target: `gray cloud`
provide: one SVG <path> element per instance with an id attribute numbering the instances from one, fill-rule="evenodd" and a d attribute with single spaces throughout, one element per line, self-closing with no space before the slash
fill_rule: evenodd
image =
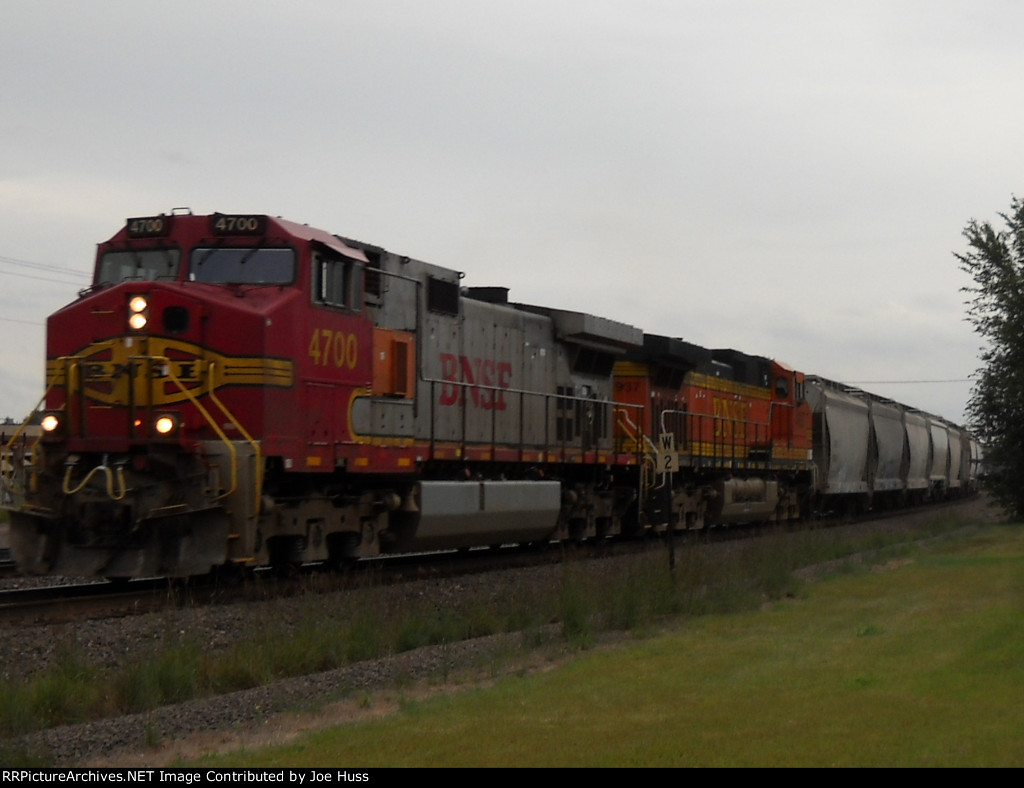
<path id="1" fill-rule="evenodd" d="M 87 276 L 95 243 L 114 233 L 125 217 L 189 206 L 198 211 L 252 211 L 282 215 L 465 271 L 468 283 L 509 285 L 515 299 L 585 310 L 692 341 L 774 356 L 798 368 L 848 381 L 964 380 L 977 367 L 977 340 L 963 320 L 963 277 L 954 260 L 968 218 L 994 219 L 1020 187 L 1024 110 L 1014 98 L 1024 59 L 1018 40 L 1024 7 L 1003 0 L 822 3 L 808 0 L 708 2 L 525 1 L 183 2 L 172 6 L 114 0 L 90 3 L 43 0 L 5 10 L 0 84 L 0 257 L 60 265 Z M 18 295 L 5 311 L 0 414 L 22 415 L 42 392 L 43 316 L 74 297 L 76 287 L 17 278 L 0 262 L 4 290 Z M 868 387 L 960 420 L 970 385 L 890 383 Z"/>

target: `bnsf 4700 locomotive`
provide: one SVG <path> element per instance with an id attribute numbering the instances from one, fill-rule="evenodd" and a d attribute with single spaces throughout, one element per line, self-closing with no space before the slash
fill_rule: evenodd
<path id="1" fill-rule="evenodd" d="M 261 215 L 175 213 L 134 219 L 98 249 L 93 285 L 48 320 L 46 391 L 32 419 L 44 428 L 39 441 L 17 434 L 6 444 L 4 482 L 12 553 L 24 572 L 119 577 L 202 574 L 223 565 L 283 565 L 316 561 L 339 563 L 386 553 L 635 534 L 666 528 L 798 518 L 822 493 L 871 501 L 870 467 L 858 472 L 868 486 L 838 484 L 811 441 L 830 449 L 826 405 L 846 396 L 822 388 L 820 414 L 813 411 L 804 375 L 773 361 L 732 351 L 712 351 L 589 314 L 508 302 L 505 288 L 462 288 L 460 273 L 292 222 Z"/>

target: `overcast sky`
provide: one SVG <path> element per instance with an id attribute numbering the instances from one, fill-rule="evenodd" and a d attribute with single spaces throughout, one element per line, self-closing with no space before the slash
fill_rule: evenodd
<path id="1" fill-rule="evenodd" d="M 88 284 L 96 244 L 114 234 L 127 218 L 187 206 L 195 212 L 252 212 L 279 215 L 462 271 L 468 286 L 509 286 L 511 299 L 597 314 L 691 342 L 774 357 L 798 369 L 851 383 L 961 422 L 981 340 L 963 318 L 966 280 L 953 253 L 966 250 L 962 231 L 971 218 L 999 223 L 1014 195 L 1024 196 L 1024 3 L 1007 0 L 628 0 L 288 0 L 177 0 L 37 0 L 5 4 L 0 42 L 0 416 L 24 417 L 43 393 L 45 317 Z"/>

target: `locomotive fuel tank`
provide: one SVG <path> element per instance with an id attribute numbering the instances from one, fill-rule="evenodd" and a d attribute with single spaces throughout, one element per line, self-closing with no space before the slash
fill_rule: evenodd
<path id="1" fill-rule="evenodd" d="M 554 535 L 562 505 L 561 483 L 554 481 L 420 481 L 415 486 L 413 513 L 395 513 L 388 532 L 389 550 L 396 552 L 428 551 L 490 545 L 530 543 L 549 540 Z"/>
<path id="2" fill-rule="evenodd" d="M 779 503 L 779 482 L 756 478 L 734 479 L 717 479 L 713 484 L 714 493 L 710 498 L 707 516 L 709 522 L 716 524 L 733 524 L 770 521 L 776 520 Z"/>

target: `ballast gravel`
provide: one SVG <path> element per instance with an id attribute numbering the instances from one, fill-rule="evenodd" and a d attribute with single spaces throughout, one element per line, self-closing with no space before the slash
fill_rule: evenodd
<path id="1" fill-rule="evenodd" d="M 531 631 L 529 654 L 519 633 L 496 635 L 417 649 L 249 689 L 166 706 L 145 712 L 38 731 L 14 740 L 0 741 L 0 761 L 6 752 L 29 755 L 51 766 L 94 765 L 118 766 L 159 765 L 183 738 L 214 732 L 248 734 L 272 724 L 277 714 L 296 709 L 313 710 L 347 698 L 354 709 L 379 709 L 381 702 L 372 694 L 397 688 L 401 693 L 495 678 L 498 670 L 524 670 L 524 660 L 540 667 L 567 651 L 554 623 L 548 632 Z M 6 679 L 26 676 L 51 666 L 72 648 L 90 664 L 112 671 L 152 653 L 165 637 L 186 636 L 209 651 L 225 650 L 252 640 L 254 633 L 266 631 L 269 620 L 280 633 L 283 621 L 309 616 L 311 609 L 359 605 L 353 598 L 339 599 L 339 591 L 254 602 L 179 608 L 161 612 L 47 625 L 0 627 L 0 676 Z M 443 579 L 430 579 L 353 592 L 376 595 L 373 605 L 449 608 L 505 593 L 513 593 L 524 584 L 546 583 L 560 571 L 556 565 Z M 24 579 L 4 581 L 1 585 L 25 586 Z M 208 751 L 195 744 L 193 755 Z"/>

